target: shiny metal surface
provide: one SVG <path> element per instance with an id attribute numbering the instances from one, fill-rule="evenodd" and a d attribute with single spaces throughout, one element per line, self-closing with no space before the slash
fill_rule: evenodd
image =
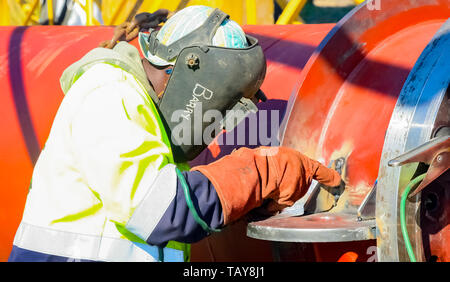
<path id="1" fill-rule="evenodd" d="M 442 136 L 434 138 L 405 153 L 388 162 L 388 165 L 394 167 L 401 166 L 408 163 L 417 162 L 422 162 L 430 164 L 435 157 L 440 151 L 445 150 L 450 146 L 450 136 Z"/>
<path id="2" fill-rule="evenodd" d="M 297 217 L 288 216 L 273 218 L 249 224 L 247 230 L 247 236 L 258 239 L 285 242 L 340 242 L 369 240 L 375 238 L 375 220 L 359 221 L 355 215 L 340 213 L 319 213 L 310 215 Z"/>
<path id="3" fill-rule="evenodd" d="M 326 214 L 345 214 L 352 218 L 347 223 L 348 232 L 355 231 L 353 224 L 357 221 L 357 212 L 378 177 L 379 167 L 385 139 L 385 134 L 402 88 L 410 72 L 426 45 L 450 14 L 450 8 L 447 0 L 427 1 L 400 0 L 383 2 L 383 10 L 370 10 L 362 4 L 353 10 L 337 24 L 318 47 L 304 68 L 297 87 L 293 92 L 288 103 L 288 109 L 283 122 L 285 128 L 282 132 L 282 145 L 297 149 L 308 156 L 325 163 L 343 156 L 346 160 L 347 168 L 346 178 L 347 188 L 336 207 Z M 337 240 L 344 240 L 341 235 L 342 230 L 331 228 L 327 221 L 318 221 L 315 230 L 300 217 L 279 218 L 250 224 L 248 228 L 248 236 L 257 236 L 266 240 L 292 240 L 292 242 L 313 242 Z M 317 231 L 321 226 L 323 234 L 327 233 L 327 238 L 321 238 Z M 289 224 L 289 228 L 279 227 L 280 221 Z M 397 202 L 386 200 L 388 205 L 397 206 Z M 369 224 L 375 220 L 358 222 L 362 224 Z M 365 240 L 370 240 L 370 236 L 360 236 Z"/>
<path id="4" fill-rule="evenodd" d="M 417 59 L 431 38 L 450 14 L 449 1 L 413 1 L 404 0 L 394 2 L 386 1 L 381 11 L 370 11 L 363 5 L 356 8 L 338 23 L 322 42 L 311 57 L 304 69 L 298 85 L 291 96 L 283 123 L 285 127 L 281 145 L 296 149 L 308 156 L 327 164 L 330 160 L 342 157 L 346 158 L 347 169 L 346 178 L 348 191 L 347 210 L 355 213 L 377 178 L 386 129 L 403 85 Z"/>
<path id="5" fill-rule="evenodd" d="M 376 181 L 370 192 L 366 195 L 366 197 L 361 204 L 357 211 L 358 220 L 364 220 L 375 219 L 376 199 L 376 193 L 377 181 Z"/>
<path id="6" fill-rule="evenodd" d="M 446 94 L 450 80 L 450 23 L 449 19 L 441 27 L 421 54 L 403 87 L 395 107 L 387 130 L 380 164 L 377 193 L 377 202 L 376 206 L 378 261 L 408 261 L 406 254 L 398 220 L 398 206 L 400 195 L 415 173 L 420 169 L 417 164 L 408 164 L 401 167 L 389 167 L 388 162 L 398 156 L 430 140 L 438 122 L 438 112 L 442 105 L 448 98 Z M 411 240 L 419 260 L 424 258 L 422 250 L 422 240 L 414 220 L 414 216 L 409 216 L 408 223 L 410 235 L 415 237 Z M 416 197 L 416 205 L 411 204 L 406 214 L 416 214 L 418 199 Z"/>
<path id="7" fill-rule="evenodd" d="M 450 168 L 450 135 L 434 138 L 418 147 L 411 150 L 398 157 L 395 159 L 388 162 L 388 166 L 401 166 L 408 163 L 419 162 L 424 163 L 429 165 L 426 176 L 421 182 L 409 195 L 410 198 L 420 192 L 428 185 Z"/>
<path id="8" fill-rule="evenodd" d="M 304 204 L 304 210 L 305 214 L 309 214 L 325 212 L 329 211 L 336 206 L 340 197 L 343 193 L 343 186 L 340 190 L 339 188 L 326 187 L 315 181 L 315 186 L 314 186 Z M 340 158 L 336 160 L 332 160 L 327 167 L 334 169 L 341 175 L 341 178 L 345 179 L 345 175 L 343 174 L 345 171 L 345 158 Z"/>

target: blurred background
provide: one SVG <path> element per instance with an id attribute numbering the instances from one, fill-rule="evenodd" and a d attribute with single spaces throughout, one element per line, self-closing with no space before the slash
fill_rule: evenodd
<path id="1" fill-rule="evenodd" d="M 233 20 L 243 25 L 290 24 L 315 23 L 334 23 L 339 21 L 348 11 L 365 0 L 258 0 L 0 0 L 0 25 L 15 25 L 19 26 L 26 25 L 116 25 L 133 18 L 136 13 L 143 12 L 152 12 L 161 8 L 176 11 L 191 5 L 205 5 L 219 8 L 229 14 Z"/>

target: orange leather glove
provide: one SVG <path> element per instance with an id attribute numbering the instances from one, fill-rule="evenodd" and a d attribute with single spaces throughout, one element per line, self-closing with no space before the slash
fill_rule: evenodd
<path id="1" fill-rule="evenodd" d="M 222 205 L 225 225 L 237 220 L 253 209 L 262 205 L 265 200 L 272 200 L 268 207 L 269 212 L 279 211 L 293 204 L 306 193 L 313 179 L 324 185 L 332 187 L 341 186 L 341 176 L 335 171 L 326 167 L 317 161 L 311 159 L 297 151 L 286 147 L 260 147 L 255 149 L 242 148 L 210 164 L 191 168 L 202 173 L 211 181 L 215 188 Z"/>

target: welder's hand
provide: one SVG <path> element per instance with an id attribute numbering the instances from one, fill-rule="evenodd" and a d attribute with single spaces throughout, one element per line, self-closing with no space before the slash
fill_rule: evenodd
<path id="1" fill-rule="evenodd" d="M 274 213 L 292 205 L 306 193 L 313 179 L 324 185 L 332 187 L 340 186 L 342 182 L 339 173 L 306 156 L 295 150 L 284 147 L 260 147 L 255 149 L 242 148 L 223 158 L 208 165 L 195 167 L 191 170 L 197 170 L 204 174 L 212 183 L 221 201 L 225 225 L 239 219 L 251 210 L 260 206 L 268 201 L 267 209 L 269 213 Z"/>
<path id="2" fill-rule="evenodd" d="M 157 27 L 160 23 L 165 22 L 172 14 L 166 9 L 160 9 L 152 13 L 146 13 L 146 12 L 138 14 L 135 17 L 132 22 L 125 22 L 117 26 L 114 31 L 114 35 L 112 39 L 101 42 L 99 46 L 100 47 L 112 49 L 118 41 L 125 41 L 129 42 L 136 38 L 141 30 L 146 30 Z"/>

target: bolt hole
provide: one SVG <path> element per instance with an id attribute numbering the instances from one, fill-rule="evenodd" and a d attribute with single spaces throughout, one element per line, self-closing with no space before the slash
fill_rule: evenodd
<path id="1" fill-rule="evenodd" d="M 438 207 L 439 203 L 437 194 L 433 193 L 430 193 L 426 195 L 425 202 L 425 207 L 428 212 L 432 212 L 436 210 Z"/>

